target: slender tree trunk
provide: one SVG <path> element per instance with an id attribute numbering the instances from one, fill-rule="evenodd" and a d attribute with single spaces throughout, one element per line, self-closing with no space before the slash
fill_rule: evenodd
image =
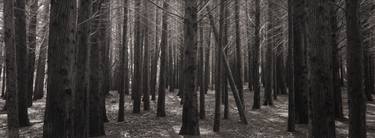
<path id="1" fill-rule="evenodd" d="M 63 1 L 57 0 L 52 0 L 51 3 L 50 30 L 48 56 L 49 61 L 48 64 L 48 74 L 47 89 L 48 89 L 43 132 L 43 137 L 73 137 L 73 113 L 74 97 L 73 93 L 74 89 L 73 73 L 72 69 L 75 57 L 74 56 L 75 39 L 76 23 L 77 22 L 76 17 L 76 0 L 70 0 Z"/>
<path id="2" fill-rule="evenodd" d="M 265 57 L 265 65 L 264 70 L 262 70 L 265 76 L 265 84 L 264 101 L 263 105 L 273 105 L 272 97 L 272 93 L 273 87 L 272 89 L 273 79 L 272 73 L 273 59 L 273 46 L 272 42 L 273 40 L 272 35 L 272 31 L 270 31 L 272 28 L 273 20 L 272 22 L 273 15 L 271 7 L 271 2 L 272 1 L 268 0 L 268 22 L 267 43 Z"/>
<path id="3" fill-rule="evenodd" d="M 288 40 L 288 64 L 287 64 L 289 68 L 288 75 L 289 73 L 288 88 L 288 125 L 287 130 L 290 132 L 294 132 L 295 130 L 295 104 L 294 81 L 294 72 L 293 55 L 294 49 L 293 51 L 294 45 L 294 29 L 293 18 L 295 13 L 293 6 L 295 0 L 288 0 L 288 35 L 289 33 Z"/>
<path id="4" fill-rule="evenodd" d="M 144 1 L 144 15 L 145 19 L 144 22 L 145 26 L 144 31 L 144 55 L 143 60 L 144 58 L 143 65 L 143 99 L 142 99 L 144 103 L 144 110 L 146 111 L 150 110 L 150 105 L 149 86 L 149 74 L 150 70 L 149 59 L 149 45 L 150 47 L 149 33 L 152 31 L 149 31 L 151 26 L 149 22 L 151 21 L 148 21 L 151 16 L 149 14 L 148 3 L 149 3 L 148 1 Z"/>
<path id="5" fill-rule="evenodd" d="M 29 0 L 30 8 L 29 17 L 30 15 L 30 20 L 28 24 L 29 31 L 28 32 L 28 68 L 27 66 L 28 72 L 28 85 L 27 83 L 28 89 L 27 87 L 28 93 L 27 97 L 28 101 L 28 107 L 31 107 L 32 105 L 33 88 L 34 88 L 33 84 L 34 79 L 35 63 L 35 54 L 37 41 L 36 37 L 37 33 L 37 25 L 38 5 L 38 0 Z"/>
<path id="6" fill-rule="evenodd" d="M 30 90 L 28 90 L 28 79 L 24 79 L 29 77 L 28 76 L 28 72 L 27 68 L 28 62 L 27 55 L 26 34 L 26 24 L 25 3 L 26 5 L 25 0 L 15 0 L 15 9 L 14 13 L 15 17 L 15 38 L 17 62 L 17 81 L 18 85 L 17 86 L 19 91 L 17 92 L 19 93 L 18 98 L 19 119 L 20 127 L 29 126 L 30 124 L 27 111 L 28 109 L 28 97 Z"/>
<path id="7" fill-rule="evenodd" d="M 235 25 L 236 49 L 236 61 L 235 65 L 236 70 L 235 70 L 237 78 L 236 80 L 237 82 L 236 84 L 239 91 L 240 98 L 242 103 L 244 103 L 243 92 L 243 83 L 242 79 L 243 75 L 242 70 L 242 53 L 241 39 L 240 14 L 241 5 L 240 0 L 235 0 L 234 12 L 235 16 Z"/>
<path id="8" fill-rule="evenodd" d="M 333 87 L 335 114 L 335 118 L 338 119 L 343 119 L 344 117 L 342 103 L 342 99 L 340 81 L 340 71 L 339 56 L 340 56 L 338 52 L 339 52 L 338 44 L 337 39 L 337 33 L 338 29 L 337 24 L 337 9 L 335 6 L 331 6 L 330 12 L 330 16 L 331 32 L 332 32 L 331 39 L 331 43 L 333 48 L 332 53 L 332 71 Z M 332 3 L 336 3 L 336 0 L 331 0 Z"/>
<path id="9" fill-rule="evenodd" d="M 141 78 L 142 77 L 141 72 L 142 53 L 141 49 L 142 45 L 141 38 L 141 30 L 140 26 L 141 22 L 141 18 L 139 14 L 137 14 L 135 15 L 134 38 L 134 57 L 138 57 L 134 59 L 134 72 L 133 88 L 132 92 L 133 102 L 133 113 L 140 113 L 141 99 L 142 92 L 140 88 L 141 86 L 140 86 L 142 81 Z M 142 0 L 138 0 L 136 1 L 135 2 L 135 12 L 140 12 L 141 10 L 141 6 Z"/>
<path id="10" fill-rule="evenodd" d="M 161 47 L 160 66 L 158 94 L 157 109 L 157 116 L 160 117 L 164 117 L 166 116 L 165 109 L 165 101 L 166 81 L 166 53 L 168 40 L 167 35 L 168 37 L 168 30 L 167 32 L 168 26 L 168 13 L 165 11 L 163 11 L 162 22 L 162 30 L 160 47 Z M 169 0 L 165 0 L 163 4 L 163 8 L 166 10 L 170 9 L 169 8 Z"/>
<path id="11" fill-rule="evenodd" d="M 129 83 L 128 70 L 129 72 L 128 65 L 128 34 L 127 36 L 128 30 L 128 0 L 125 0 L 124 3 L 124 12 L 123 39 L 122 37 L 123 41 L 122 47 L 120 51 L 120 71 L 119 75 L 120 75 L 119 98 L 119 107 L 118 118 L 118 122 L 120 122 L 124 121 L 125 103 L 124 101 L 126 92 L 127 93 L 129 93 Z"/>
<path id="12" fill-rule="evenodd" d="M 45 66 L 46 68 L 46 62 L 48 46 L 49 26 L 50 1 L 49 0 L 45 0 L 44 3 L 45 10 L 42 17 L 43 19 L 44 25 L 41 32 L 43 33 L 42 38 L 41 46 L 39 50 L 39 54 L 37 62 L 37 67 L 35 83 L 34 95 L 33 100 L 37 100 L 43 98 L 44 94 L 45 81 L 46 71 Z"/>
<path id="13" fill-rule="evenodd" d="M 253 104 L 253 109 L 260 109 L 260 92 L 259 73 L 259 58 L 260 40 L 260 0 L 255 0 L 255 33 L 255 41 L 252 52 L 253 54 L 253 70 L 252 74 L 253 78 L 254 95 Z"/>
<path id="14" fill-rule="evenodd" d="M 348 92 L 349 114 L 349 138 L 366 138 L 366 108 L 365 93 L 363 87 L 362 74 L 363 76 L 362 65 L 363 60 L 362 57 L 362 49 L 360 34 L 359 13 L 359 9 L 360 1 L 356 0 L 346 0 L 346 6 L 347 10 L 346 14 L 347 26 L 347 38 L 348 44 L 347 48 L 348 68 L 347 67 L 348 73 Z"/>
<path id="15" fill-rule="evenodd" d="M 6 75 L 7 73 L 6 81 L 9 83 L 6 83 L 7 91 L 7 97 L 6 95 L 7 100 L 7 104 L 8 108 L 7 113 L 7 119 L 8 137 L 11 138 L 18 138 L 19 136 L 19 131 L 18 126 L 19 128 L 18 106 L 18 102 L 17 75 L 16 52 L 15 37 L 14 4 L 14 0 L 7 0 L 3 3 L 4 9 L 4 31 L 5 53 Z"/>
<path id="16" fill-rule="evenodd" d="M 195 88 L 194 83 L 194 76 L 196 69 L 195 65 L 195 61 L 197 49 L 197 30 L 198 24 L 197 26 L 198 14 L 198 0 L 185 0 L 185 5 L 184 36 L 184 59 L 183 78 L 185 79 L 183 89 L 184 99 L 182 119 L 182 125 L 179 135 L 200 135 L 199 124 L 198 108 L 197 95 L 196 91 L 193 89 Z"/>
<path id="17" fill-rule="evenodd" d="M 200 84 L 199 91 L 199 113 L 200 119 L 205 119 L 205 88 L 204 80 L 205 76 L 204 71 L 204 29 L 202 24 L 201 22 L 199 29 L 199 39 L 200 39 L 198 47 L 198 63 L 199 68 L 198 72 L 199 86 Z"/>
<path id="18" fill-rule="evenodd" d="M 157 82 L 157 74 L 158 68 L 157 68 L 159 56 L 160 51 L 159 44 L 159 32 L 160 28 L 159 26 L 160 22 L 159 15 L 159 8 L 155 8 L 155 23 L 156 21 L 155 28 L 155 44 L 154 49 L 152 54 L 151 65 L 151 80 L 150 84 L 151 100 L 155 101 L 156 99 L 156 92 L 157 86 L 156 88 Z M 157 4 L 159 3 L 158 1 Z"/>

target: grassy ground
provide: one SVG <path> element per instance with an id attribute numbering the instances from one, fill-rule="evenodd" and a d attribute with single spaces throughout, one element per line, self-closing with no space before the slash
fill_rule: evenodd
<path id="1" fill-rule="evenodd" d="M 258 110 L 251 110 L 253 93 L 247 91 L 245 94 L 246 116 L 249 123 L 247 126 L 240 123 L 238 113 L 232 97 L 230 97 L 230 119 L 221 121 L 221 132 L 215 134 L 212 130 L 214 111 L 214 92 L 210 91 L 206 96 L 206 111 L 207 119 L 200 121 L 201 137 L 213 137 L 217 138 L 224 137 L 232 138 L 233 137 L 270 138 L 281 137 L 279 138 L 290 137 L 306 137 L 307 133 L 307 125 L 297 125 L 297 133 L 289 133 L 286 131 L 287 123 L 287 95 L 282 95 L 274 102 L 274 106 L 268 107 L 262 106 L 262 109 Z M 110 122 L 105 124 L 106 133 L 107 137 L 167 137 L 176 138 L 180 137 L 178 134 L 181 124 L 182 106 L 179 104 L 180 100 L 176 95 L 176 93 L 168 93 L 166 99 L 167 117 L 161 118 L 156 117 L 156 103 L 151 101 L 151 111 L 144 111 L 140 114 L 135 114 L 131 113 L 132 101 L 126 96 L 126 103 L 125 122 L 117 122 L 118 100 L 118 96 L 116 92 L 111 92 L 106 101 L 107 113 Z M 33 125 L 29 127 L 22 128 L 21 133 L 23 137 L 42 137 L 43 118 L 45 103 L 45 98 L 34 102 L 33 107 L 29 109 L 30 120 Z M 368 137 L 375 137 L 375 102 L 373 102 L 368 104 L 368 112 L 367 116 L 368 128 Z M 347 137 L 348 133 L 348 121 L 336 121 L 337 131 L 337 137 Z M 0 137 L 6 137 L 6 112 L 0 112 Z M 347 118 L 347 111 L 346 96 L 344 96 L 344 102 L 345 114 Z M 5 100 L 0 100 L 0 108 L 4 105 Z"/>

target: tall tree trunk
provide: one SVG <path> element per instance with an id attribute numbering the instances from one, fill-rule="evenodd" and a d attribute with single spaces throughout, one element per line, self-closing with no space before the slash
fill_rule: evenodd
<path id="1" fill-rule="evenodd" d="M 182 125 L 179 135 L 200 135 L 199 124 L 198 108 L 197 95 L 196 91 L 194 90 L 195 86 L 194 81 L 194 76 L 196 69 L 195 63 L 196 59 L 197 45 L 197 30 L 198 24 L 197 26 L 198 14 L 198 0 L 185 0 L 185 5 L 184 34 L 184 63 L 183 74 L 184 72 L 183 78 L 185 79 L 183 88 L 184 100 L 182 118 Z"/>
<path id="2" fill-rule="evenodd" d="M 158 68 L 157 68 L 159 56 L 160 51 L 159 44 L 159 32 L 160 28 L 159 26 L 160 22 L 159 15 L 159 8 L 156 7 L 155 10 L 155 34 L 155 42 L 153 52 L 151 58 L 152 56 L 151 63 L 151 76 L 150 80 L 151 80 L 150 84 L 151 100 L 155 101 L 156 100 L 156 96 L 157 74 Z M 159 4 L 159 2 L 156 3 Z"/>
<path id="3" fill-rule="evenodd" d="M 199 74 L 197 79 L 199 80 L 199 86 L 200 84 L 199 91 L 199 113 L 200 119 L 205 119 L 205 88 L 204 80 L 205 76 L 204 71 L 204 29 L 202 24 L 201 22 L 199 29 L 199 37 L 198 54 L 198 65 L 199 69 L 198 70 L 198 74 Z"/>
<path id="4" fill-rule="evenodd" d="M 332 53 L 330 24 L 329 23 L 330 19 L 329 12 L 331 6 L 329 1 L 321 0 L 308 0 L 307 3 L 307 18 L 306 22 L 307 26 L 307 38 L 308 42 L 307 46 L 309 66 L 310 92 L 309 103 L 309 122 L 310 126 L 309 131 L 309 137 L 335 137 L 335 121 L 334 116 L 333 105 L 332 78 L 331 63 L 332 65 Z"/>
<path id="5" fill-rule="evenodd" d="M 294 49 L 293 51 L 294 45 L 294 26 L 293 22 L 295 12 L 293 6 L 295 0 L 288 0 L 288 46 L 288 64 L 287 62 L 288 68 L 288 79 L 288 125 L 287 130 L 290 132 L 294 132 L 295 130 L 295 97 L 294 84 L 295 86 L 294 79 L 294 72 L 293 55 Z"/>
<path id="6" fill-rule="evenodd" d="M 74 98 L 74 105 L 73 110 L 74 114 L 73 123 L 73 131 L 74 129 L 73 136 L 76 137 L 88 137 L 89 133 L 88 134 L 89 110 L 89 93 L 88 89 L 89 85 L 89 76 L 90 72 L 89 65 L 89 59 L 90 45 L 89 41 L 90 35 L 90 29 L 91 21 L 87 21 L 92 15 L 92 0 L 86 0 L 86 1 L 80 0 L 78 7 L 79 7 L 78 12 L 79 13 L 78 17 L 78 21 L 79 25 L 77 27 L 77 44 L 75 48 L 76 53 L 76 57 L 74 66 L 75 72 L 74 76 L 75 82 L 75 90 L 73 94 Z"/>
<path id="7" fill-rule="evenodd" d="M 44 124 L 43 133 L 43 137 L 73 137 L 74 130 L 72 125 L 73 119 L 73 111 L 74 87 L 73 74 L 74 52 L 74 48 L 76 45 L 75 41 L 76 21 L 76 4 L 77 4 L 75 0 L 68 0 L 64 1 L 58 0 L 52 0 L 51 3 L 50 30 L 48 56 L 48 74 L 47 89 L 48 89 Z"/>
<path id="8" fill-rule="evenodd" d="M 167 35 L 168 37 L 168 30 L 167 32 L 168 26 L 168 15 L 167 11 L 163 11 L 162 22 L 162 30 L 160 47 L 161 47 L 160 65 L 159 82 L 158 92 L 157 111 L 157 116 L 160 117 L 164 117 L 166 116 L 165 109 L 165 101 L 166 81 L 166 53 L 168 40 Z M 169 8 L 169 0 L 165 0 L 163 4 L 163 8 L 166 10 L 170 9 Z"/>
<path id="9" fill-rule="evenodd" d="M 260 109 L 260 91 L 259 72 L 259 58 L 260 40 L 260 18 L 260 0 L 255 0 L 255 33 L 255 41 L 252 52 L 253 58 L 253 66 L 254 66 L 252 71 L 254 92 L 253 107 L 251 108 L 256 109 Z"/>
<path id="10" fill-rule="evenodd" d="M 120 77 L 119 96 L 120 96 L 119 101 L 119 107 L 118 118 L 118 122 L 120 122 L 124 121 L 125 103 L 124 101 L 126 92 L 127 93 L 129 93 L 129 83 L 128 70 L 129 72 L 128 65 L 128 34 L 127 36 L 128 30 L 128 9 L 129 3 L 128 5 L 128 0 L 125 0 L 124 3 L 124 11 L 123 34 L 123 38 L 122 36 L 123 42 L 122 47 L 120 51 L 120 74 L 119 72 Z"/>
<path id="11" fill-rule="evenodd" d="M 48 0 L 44 0 L 44 8 L 45 6 L 44 12 L 42 18 L 44 23 L 41 32 L 43 33 L 41 37 L 42 37 L 42 40 L 41 45 L 39 50 L 39 54 L 37 62 L 37 69 L 36 73 L 35 84 L 34 95 L 33 100 L 37 100 L 43 98 L 44 94 L 45 81 L 46 71 L 45 66 L 46 68 L 46 62 L 48 45 L 49 27 L 49 21 L 50 5 L 50 1 Z"/>
<path id="12" fill-rule="evenodd" d="M 306 41 L 305 22 L 305 17 L 306 15 L 304 10 L 305 6 L 306 0 L 300 0 L 292 2 L 292 7 L 294 12 L 293 15 L 293 64 L 294 68 L 293 70 L 294 76 L 293 74 L 294 80 L 294 88 L 293 88 L 295 96 L 295 115 L 297 123 L 306 124 L 308 123 L 308 91 L 307 86 L 308 88 L 307 67 L 306 62 L 307 58 L 305 53 L 307 48 L 306 44 L 307 40 Z"/>
<path id="13" fill-rule="evenodd" d="M 19 127 L 18 107 L 18 103 L 17 74 L 16 54 L 15 35 L 14 4 L 14 0 L 5 0 L 3 4 L 4 8 L 3 7 L 4 13 L 4 31 L 5 53 L 6 75 L 7 73 L 6 81 L 9 83 L 6 83 L 7 91 L 7 101 L 6 101 L 8 109 L 7 110 L 7 119 L 8 137 L 11 138 L 18 138 L 19 136 L 19 131 L 18 127 Z"/>
<path id="14" fill-rule="evenodd" d="M 109 94 L 111 83 L 111 72 L 110 55 L 109 57 L 110 49 L 110 36 L 111 32 L 109 28 L 110 28 L 110 1 L 104 0 L 103 0 L 101 6 L 100 20 L 100 24 L 98 32 L 99 37 L 97 38 L 101 38 L 99 42 L 100 62 L 100 73 L 101 77 L 100 81 L 101 86 L 100 93 L 101 97 L 100 98 L 100 105 L 102 109 L 103 118 L 104 122 L 109 122 L 106 112 L 105 100 L 107 95 Z"/>
<path id="15" fill-rule="evenodd" d="M 243 83 L 242 79 L 243 75 L 242 70 L 242 54 L 241 38 L 240 15 L 240 11 L 241 5 L 240 0 L 235 0 L 234 12 L 235 16 L 235 25 L 236 49 L 236 61 L 235 65 L 236 70 L 235 70 L 237 78 L 236 81 L 238 83 L 236 83 L 239 93 L 240 98 L 242 103 L 244 103 L 243 92 Z"/>
<path id="16" fill-rule="evenodd" d="M 141 87 L 142 80 L 141 78 L 142 76 L 141 68 L 142 57 L 142 53 L 141 48 L 142 50 L 141 28 L 140 23 L 141 25 L 141 18 L 139 14 L 137 14 L 135 15 L 134 38 L 134 72 L 133 88 L 132 92 L 133 102 L 133 113 L 140 113 L 141 99 L 142 92 L 141 89 L 142 85 Z M 141 12 L 141 6 L 142 0 L 139 0 L 135 1 L 135 12 Z"/>
<path id="17" fill-rule="evenodd" d="M 272 1 L 268 0 L 267 5 L 268 11 L 268 23 L 267 41 L 265 57 L 265 63 L 264 67 L 262 71 L 264 73 L 265 77 L 265 86 L 264 97 L 264 101 L 263 105 L 273 105 L 272 97 L 272 93 L 273 87 L 272 89 L 273 79 L 272 73 L 273 59 L 273 45 L 272 31 L 269 31 L 272 29 L 273 25 L 272 17 L 273 15 L 271 7 L 271 2 Z"/>
<path id="18" fill-rule="evenodd" d="M 340 67 L 339 60 L 340 60 L 339 56 L 340 56 L 338 52 L 339 52 L 338 44 L 337 39 L 338 36 L 337 35 L 338 30 L 337 23 L 337 9 L 335 6 L 331 6 L 330 12 L 330 16 L 331 32 L 332 32 L 331 39 L 332 49 L 333 47 L 332 54 L 332 78 L 334 99 L 335 115 L 336 119 L 343 119 L 344 117 L 342 103 L 342 98 L 340 82 Z M 331 0 L 332 3 L 336 3 L 336 0 Z"/>
<path id="19" fill-rule="evenodd" d="M 362 45 L 360 35 L 359 13 L 359 9 L 360 1 L 356 0 L 346 0 L 346 6 L 347 10 L 346 14 L 347 26 L 347 39 L 348 47 L 347 45 L 348 77 L 348 92 L 349 114 L 349 138 L 366 138 L 366 104 L 365 93 L 363 87 L 362 74 L 363 76 L 362 65 L 363 60 L 362 57 Z"/>
<path id="20" fill-rule="evenodd" d="M 28 72 L 28 85 L 27 83 L 28 89 L 27 87 L 28 93 L 27 97 L 28 101 L 28 107 L 32 106 L 32 102 L 33 90 L 34 86 L 33 86 L 35 66 L 35 55 L 37 40 L 37 25 L 38 5 L 38 0 L 29 0 L 30 8 L 30 17 L 28 27 L 29 28 L 28 35 L 28 68 L 27 66 Z"/>
<path id="21" fill-rule="evenodd" d="M 28 76 L 27 64 L 28 66 L 27 56 L 26 33 L 26 24 L 25 3 L 26 5 L 25 0 L 15 0 L 15 9 L 14 13 L 15 17 L 15 38 L 17 62 L 17 81 L 18 85 L 17 86 L 19 91 L 18 92 L 18 99 L 19 119 L 20 127 L 29 126 L 30 124 L 27 111 L 28 109 L 28 95 L 30 94 L 28 88 L 28 79 L 24 79 L 29 77 Z"/>
<path id="22" fill-rule="evenodd" d="M 149 74 L 150 70 L 149 59 L 150 59 L 149 54 L 149 50 L 150 40 L 149 33 L 151 32 L 149 28 L 151 27 L 149 19 L 151 16 L 149 15 L 149 11 L 148 7 L 149 3 L 148 1 L 144 1 L 144 18 L 145 18 L 143 23 L 145 24 L 144 31 L 144 41 L 144 55 L 143 60 L 144 58 L 143 65 L 143 97 L 142 101 L 144 102 L 144 110 L 146 111 L 150 110 L 150 105 L 149 88 Z"/>
<path id="23" fill-rule="evenodd" d="M 89 66 L 90 70 L 89 81 L 89 137 L 100 136 L 105 135 L 104 128 L 104 118 L 103 109 L 101 105 L 102 100 L 103 96 L 103 83 L 102 85 L 103 74 L 101 66 L 101 47 L 105 46 L 100 42 L 104 40 L 101 35 L 103 34 L 99 33 L 103 17 L 103 7 L 102 2 L 104 2 L 100 0 L 93 3 L 93 9 L 92 13 L 96 13 L 99 15 L 93 21 L 91 27 L 92 32 L 96 32 L 91 37 L 91 46 L 89 55 Z"/>

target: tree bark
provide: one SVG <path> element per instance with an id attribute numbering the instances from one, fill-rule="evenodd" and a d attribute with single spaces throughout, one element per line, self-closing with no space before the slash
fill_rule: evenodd
<path id="1" fill-rule="evenodd" d="M 122 47 L 120 51 L 120 74 L 119 72 L 120 77 L 119 96 L 119 107 L 118 118 L 118 122 L 120 122 L 124 121 L 125 103 L 124 98 L 125 100 L 125 94 L 128 93 L 129 93 L 129 83 L 128 70 L 129 72 L 128 65 L 128 34 L 127 36 L 128 30 L 128 9 L 129 3 L 128 5 L 128 0 L 125 0 L 123 4 L 124 8 L 124 12 L 123 39 L 122 37 L 123 41 Z"/>
<path id="2" fill-rule="evenodd" d="M 33 100 L 37 100 L 43 98 L 44 94 L 45 81 L 46 71 L 45 66 L 46 68 L 46 62 L 48 46 L 49 26 L 50 1 L 49 0 L 45 0 L 44 2 L 45 10 L 42 17 L 44 22 L 44 25 L 41 32 L 43 32 L 41 46 L 39 50 L 39 54 L 37 62 L 37 69 L 36 73 L 35 84 L 34 95 Z"/>
<path id="3" fill-rule="evenodd" d="M 166 79 L 166 57 L 168 38 L 167 39 L 168 33 L 168 15 L 167 11 L 163 11 L 162 22 L 162 30 L 160 47 L 161 47 L 160 66 L 158 94 L 157 112 L 157 116 L 160 117 L 164 117 L 166 116 L 165 109 L 165 103 Z M 170 9 L 169 8 L 169 0 L 165 0 L 163 4 L 163 8 L 166 10 Z"/>
<path id="4" fill-rule="evenodd" d="M 74 85 L 73 76 L 73 71 L 72 69 L 75 57 L 74 56 L 75 39 L 76 25 L 76 0 L 70 0 L 63 1 L 59 0 L 52 0 L 51 3 L 50 30 L 48 56 L 48 74 L 47 89 L 48 89 L 44 124 L 43 133 L 43 137 L 73 137 L 73 132 L 74 132 L 72 124 L 73 120 L 73 96 Z"/>
<path id="5" fill-rule="evenodd" d="M 198 24 L 197 26 L 198 14 L 198 0 L 185 0 L 185 5 L 184 10 L 185 8 L 184 31 L 184 57 L 183 78 L 185 79 L 183 88 L 184 100 L 182 118 L 182 126 L 180 130 L 180 135 L 200 135 L 199 124 L 198 108 L 197 95 L 196 91 L 194 90 L 195 86 L 194 81 L 195 80 L 194 75 L 196 71 L 195 60 L 196 62 L 197 42 L 197 30 Z"/>
<path id="6" fill-rule="evenodd" d="M 19 93 L 18 98 L 19 119 L 20 127 L 30 126 L 27 109 L 28 111 L 28 97 L 30 91 L 28 85 L 28 71 L 27 67 L 28 63 L 27 55 L 26 34 L 26 25 L 25 0 L 15 0 L 15 9 L 14 13 L 15 17 L 15 38 L 17 62 L 17 81 L 18 85 L 17 86 L 19 91 L 17 92 Z"/>
<path id="7" fill-rule="evenodd" d="M 260 0 L 255 0 L 255 33 L 255 41 L 252 52 L 253 54 L 253 70 L 252 74 L 253 78 L 253 87 L 254 91 L 253 104 L 253 109 L 260 109 L 260 91 L 259 72 L 259 58 L 260 40 L 260 17 Z"/>
<path id="8" fill-rule="evenodd" d="M 346 6 L 347 10 L 346 14 L 347 28 L 347 44 L 348 42 L 347 51 L 347 57 L 348 65 L 347 69 L 348 75 L 348 93 L 349 115 L 349 138 L 366 138 L 366 106 L 365 92 L 363 88 L 362 77 L 363 73 L 362 66 L 363 59 L 362 55 L 363 49 L 360 36 L 359 9 L 360 1 L 356 0 L 346 0 Z"/>
<path id="9" fill-rule="evenodd" d="M 335 121 L 334 116 L 333 105 L 332 78 L 332 72 L 331 68 L 332 60 L 332 53 L 330 23 L 329 25 L 330 17 L 329 15 L 330 5 L 329 1 L 321 0 L 308 0 L 307 3 L 307 20 L 306 19 L 307 29 L 307 46 L 309 66 L 309 79 L 310 83 L 309 90 L 310 88 L 309 107 L 309 122 L 310 126 L 309 131 L 309 137 L 335 137 Z"/>
<path id="10" fill-rule="evenodd" d="M 89 94 L 88 90 L 89 84 L 89 76 L 90 72 L 89 65 L 89 57 L 90 57 L 89 53 L 91 48 L 89 42 L 90 34 L 90 30 L 91 20 L 87 21 L 92 15 L 91 11 L 92 9 L 92 0 L 87 0 L 85 1 L 81 0 L 78 4 L 79 9 L 78 10 L 79 15 L 78 16 L 78 21 L 79 25 L 77 27 L 77 44 L 75 48 L 76 53 L 75 57 L 76 57 L 74 66 L 75 72 L 74 76 L 75 82 L 75 89 L 73 94 L 74 96 L 74 105 L 73 110 L 74 114 L 73 123 L 73 137 L 88 137 L 89 133 L 88 134 L 89 110 L 89 98 L 88 100 Z"/>
<path id="11" fill-rule="evenodd" d="M 28 68 L 27 66 L 28 72 L 28 85 L 27 83 L 28 89 L 27 87 L 28 93 L 27 97 L 28 101 L 28 107 L 31 107 L 32 105 L 32 99 L 34 86 L 33 86 L 35 66 L 35 55 L 37 40 L 37 36 L 36 38 L 37 32 L 37 25 L 38 5 L 38 0 L 29 0 L 30 8 L 29 16 L 30 20 L 28 24 L 28 29 L 29 27 L 28 34 Z"/>
<path id="12" fill-rule="evenodd" d="M 6 75 L 7 73 L 6 81 L 9 83 L 6 83 L 7 91 L 7 97 L 6 95 L 7 101 L 7 119 L 8 137 L 11 138 L 18 138 L 19 136 L 19 122 L 18 111 L 19 113 L 18 107 L 18 103 L 17 74 L 16 53 L 15 36 L 15 32 L 14 9 L 14 0 L 5 0 L 3 4 L 4 8 L 3 7 L 4 13 L 4 31 L 5 53 Z"/>

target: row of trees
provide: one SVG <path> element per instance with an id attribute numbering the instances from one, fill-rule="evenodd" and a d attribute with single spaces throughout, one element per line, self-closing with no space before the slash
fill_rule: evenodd
<path id="1" fill-rule="evenodd" d="M 4 10 L 4 54 L 6 59 L 4 63 L 2 96 L 6 97 L 7 102 L 9 137 L 17 137 L 19 127 L 30 125 L 26 108 L 32 106 L 32 101 L 43 98 L 44 81 L 46 78 L 47 96 L 43 135 L 47 137 L 84 137 L 105 135 L 104 122 L 108 121 L 105 106 L 105 97 L 111 89 L 119 91 L 119 104 L 118 121 L 124 121 L 125 106 L 125 96 L 131 94 L 133 113 L 140 113 L 142 104 L 144 111 L 150 111 L 150 100 L 157 100 L 157 117 L 165 117 L 166 92 L 177 89 L 183 108 L 181 135 L 199 135 L 199 119 L 206 119 L 205 98 L 208 89 L 215 89 L 215 111 L 213 129 L 216 132 L 220 131 L 221 109 L 224 105 L 223 119 L 229 118 L 229 96 L 233 95 L 242 124 L 247 124 L 245 103 L 244 94 L 244 83 L 248 82 L 249 90 L 254 92 L 252 110 L 261 109 L 261 91 L 264 87 L 263 105 L 270 106 L 279 94 L 289 94 L 288 131 L 295 131 L 295 124 L 310 124 L 309 132 L 310 137 L 335 137 L 335 120 L 344 118 L 342 103 L 342 88 L 347 81 L 349 105 L 349 137 L 366 137 L 366 100 L 372 100 L 371 95 L 374 91 L 374 65 L 371 54 L 372 30 L 371 13 L 375 4 L 370 0 L 359 1 L 355 0 L 245 0 L 220 0 L 216 1 L 202 0 L 187 0 L 183 1 L 167 0 L 123 0 L 108 1 L 104 0 L 6 0 L 2 2 Z"/>

